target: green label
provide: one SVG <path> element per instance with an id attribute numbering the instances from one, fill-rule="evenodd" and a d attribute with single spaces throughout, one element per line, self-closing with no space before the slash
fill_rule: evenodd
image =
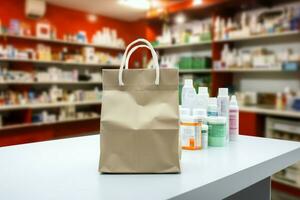
<path id="1" fill-rule="evenodd" d="M 225 124 L 209 124 L 208 127 L 208 133 L 210 137 L 225 137 L 226 133 Z"/>

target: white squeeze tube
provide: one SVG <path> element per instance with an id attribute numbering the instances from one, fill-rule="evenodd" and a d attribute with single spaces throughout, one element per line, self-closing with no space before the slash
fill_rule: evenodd
<path id="1" fill-rule="evenodd" d="M 221 116 L 226 118 L 226 143 L 230 142 L 229 141 L 229 103 L 228 88 L 219 88 L 218 93 L 217 101 L 218 107 L 218 116 Z"/>
<path id="2" fill-rule="evenodd" d="M 144 39 L 141 38 L 134 41 L 127 46 L 124 54 L 122 58 L 122 59 L 119 71 L 119 85 L 122 86 L 124 85 L 123 78 L 122 80 L 123 69 L 127 59 L 128 57 L 128 61 L 132 53 L 137 49 L 141 47 L 145 47 L 149 49 L 150 49 L 152 56 L 153 61 L 153 65 L 156 69 L 156 75 L 155 84 L 158 85 L 159 85 L 159 70 L 158 57 L 150 42 Z M 139 42 L 142 42 L 146 44 L 147 45 L 139 45 L 130 50 L 129 54 L 128 52 L 130 47 Z M 125 66 L 127 70 L 128 68 L 128 64 Z M 127 54 L 128 53 L 128 56 Z"/>

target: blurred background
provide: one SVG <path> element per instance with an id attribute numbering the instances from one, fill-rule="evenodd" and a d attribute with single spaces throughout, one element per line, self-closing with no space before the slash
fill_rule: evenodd
<path id="1" fill-rule="evenodd" d="M 101 71 L 105 68 L 118 68 L 126 45 L 138 38 L 145 38 L 151 41 L 160 57 L 160 67 L 165 68 L 178 68 L 180 75 L 180 89 L 185 78 L 193 78 L 195 89 L 199 86 L 207 86 L 211 96 L 216 96 L 219 87 L 228 87 L 231 94 L 237 94 L 240 108 L 240 134 L 245 135 L 300 141 L 300 1 L 284 0 L 168 0 L 91 0 L 87 1 L 77 0 L 10 0 L 0 2 L 0 146 L 6 146 L 83 135 L 98 134 L 101 129 L 100 124 L 102 85 Z M 300 164 L 295 164 L 272 176 L 272 199 L 300 199 Z M 141 49 L 130 62 L 130 68 L 146 68 L 151 61 L 149 52 Z"/>

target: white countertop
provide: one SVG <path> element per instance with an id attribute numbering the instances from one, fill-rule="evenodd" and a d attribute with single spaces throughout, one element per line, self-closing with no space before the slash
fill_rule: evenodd
<path id="1" fill-rule="evenodd" d="M 115 175 L 101 174 L 97 171 L 99 155 L 99 135 L 28 144 L 0 148 L 0 189 L 1 199 L 21 200 L 79 199 L 131 199 L 167 199 L 171 198 L 188 199 L 197 196 L 201 199 L 221 199 L 233 194 L 247 187 L 300 160 L 300 143 L 255 137 L 241 136 L 238 142 L 234 142 L 223 148 L 211 148 L 201 151 L 183 151 L 182 158 L 182 174 L 166 174 L 158 175 L 154 174 L 142 175 Z"/>

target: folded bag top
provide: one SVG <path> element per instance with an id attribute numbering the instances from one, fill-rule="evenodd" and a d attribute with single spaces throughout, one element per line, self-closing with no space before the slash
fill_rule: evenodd
<path id="1" fill-rule="evenodd" d="M 147 40 L 139 39 L 129 44 L 123 56 L 121 65 L 119 70 L 115 69 L 103 70 L 103 92 L 101 116 L 101 130 L 100 159 L 99 170 L 104 173 L 176 173 L 180 172 L 180 163 L 178 109 L 178 69 L 159 69 L 158 58 L 156 53 L 150 43 Z M 153 61 L 154 69 L 128 69 L 129 59 L 133 52 L 142 47 L 150 49 Z M 142 42 L 147 45 L 138 45 L 131 49 L 127 55 L 129 48 L 138 42 Z"/>

